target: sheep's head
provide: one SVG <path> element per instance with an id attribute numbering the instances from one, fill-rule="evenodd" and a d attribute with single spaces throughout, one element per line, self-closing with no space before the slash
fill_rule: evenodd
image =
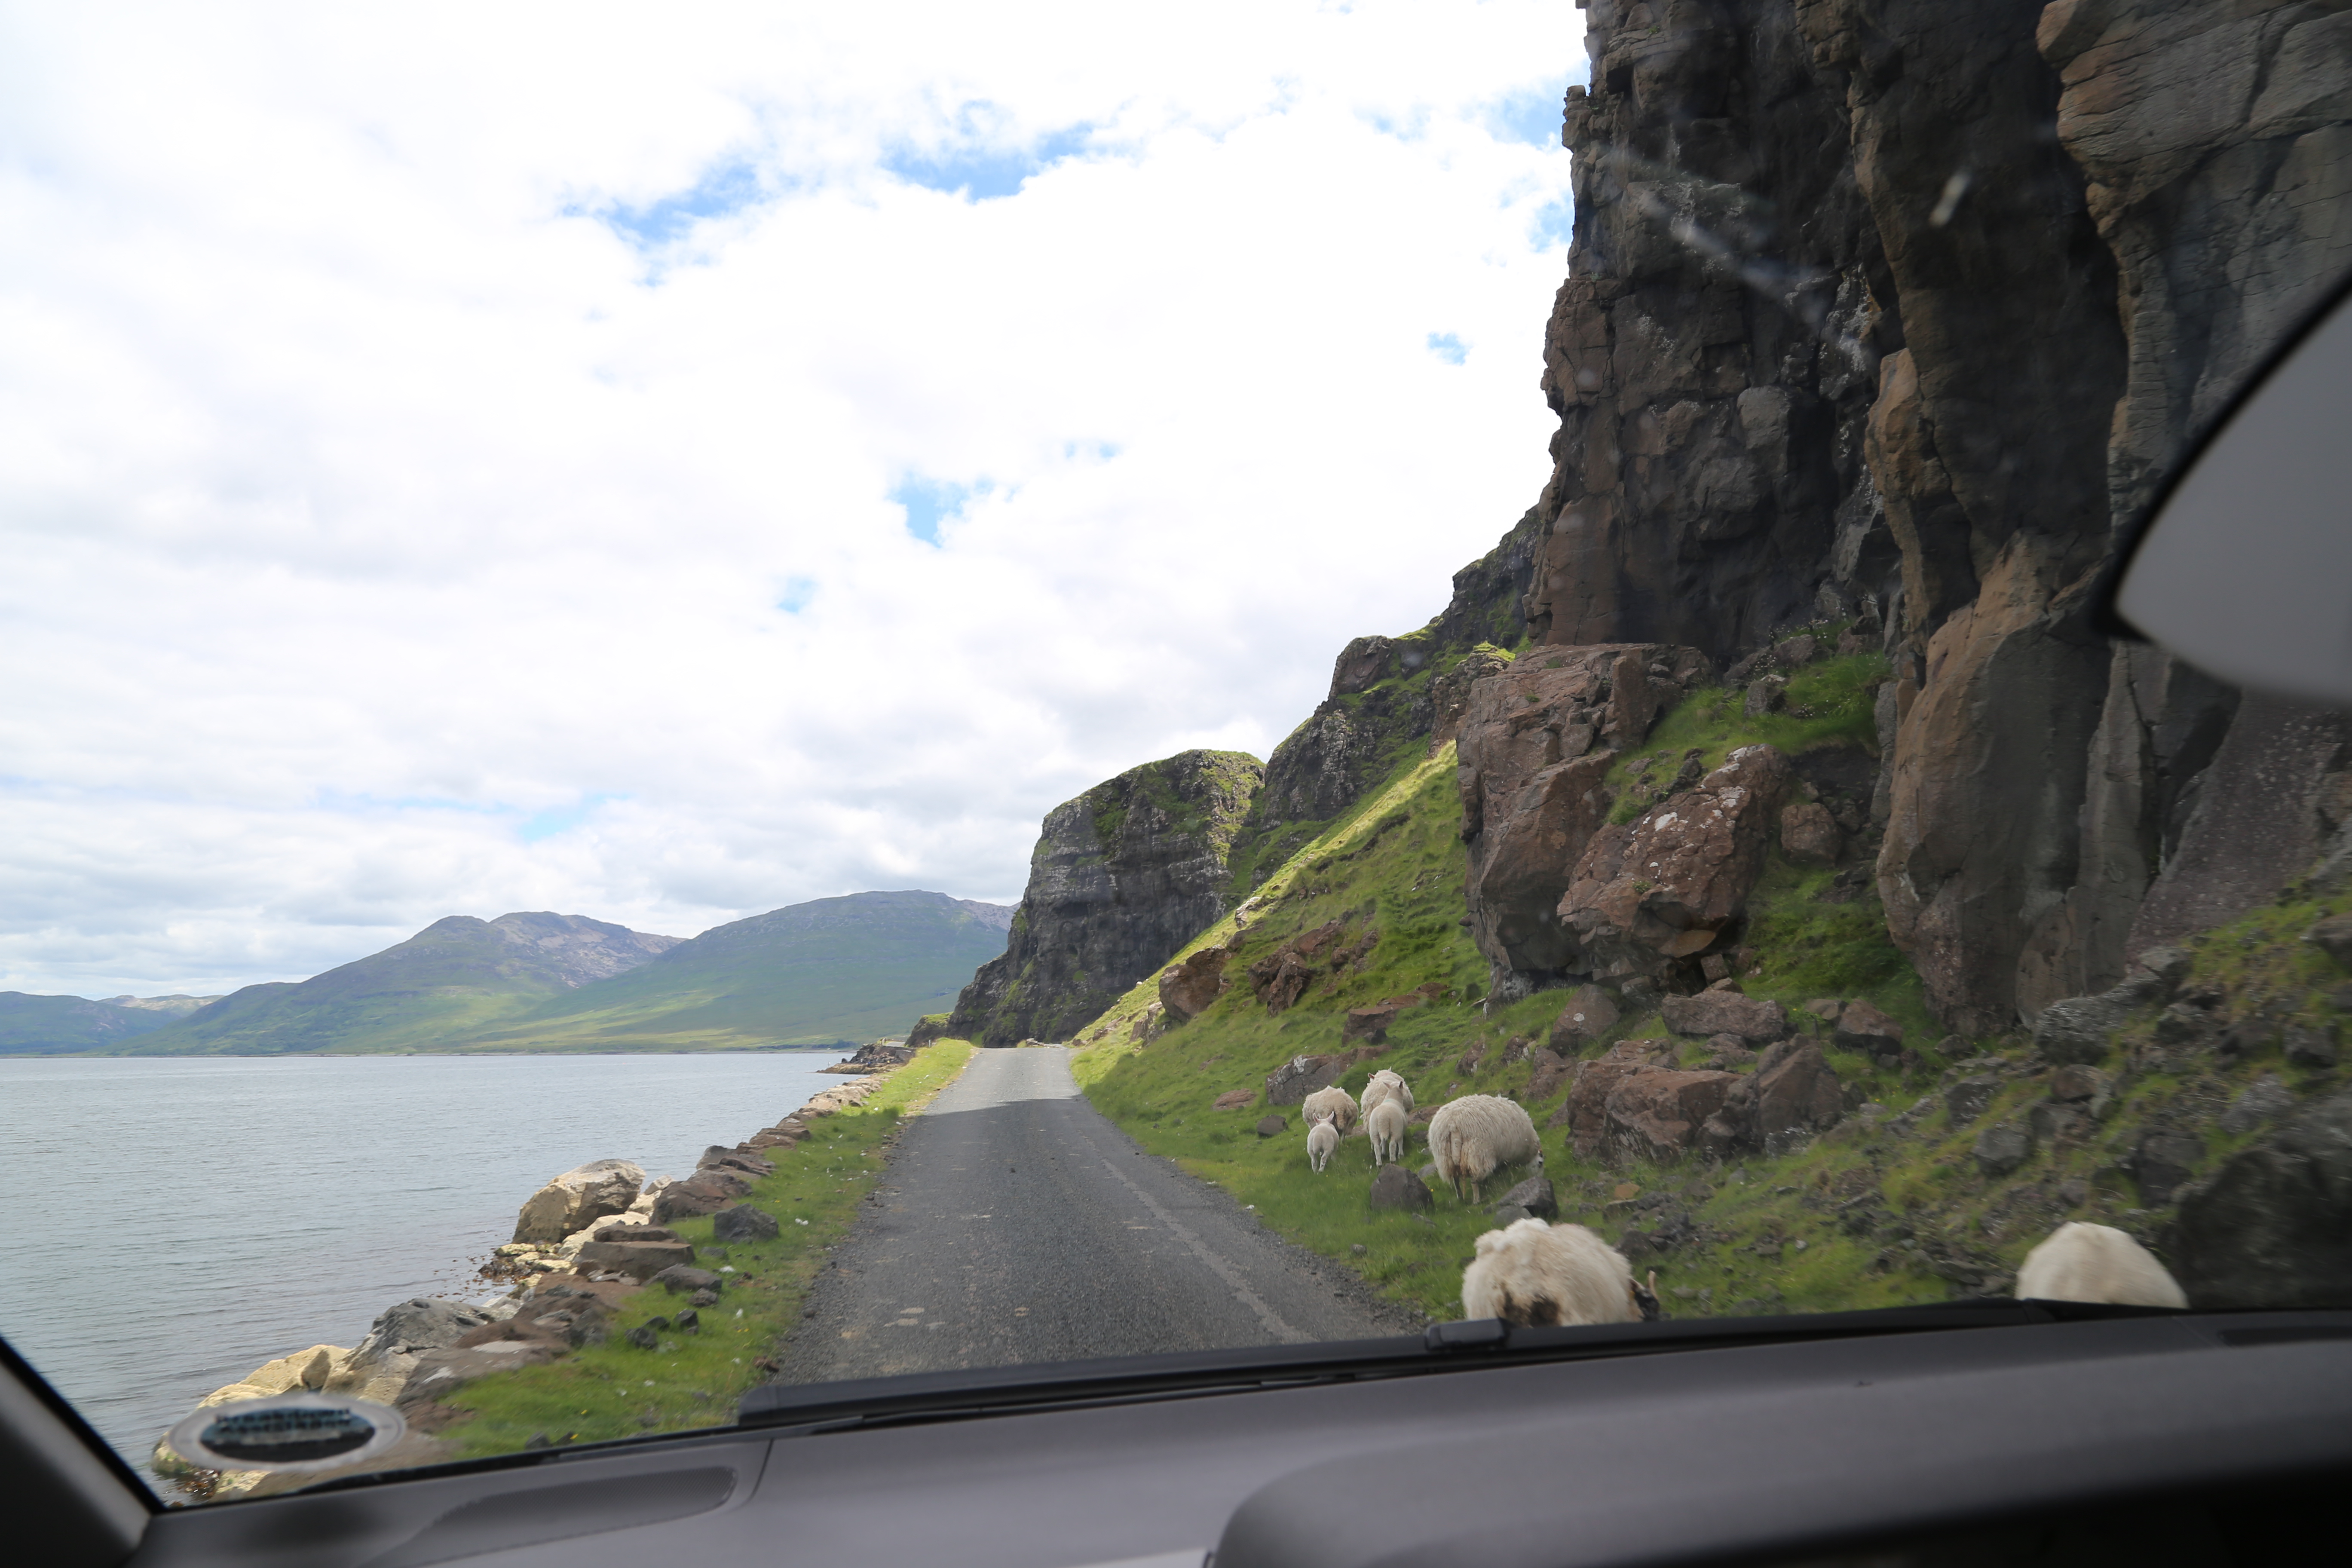
<path id="1" fill-rule="evenodd" d="M 1662 1313 L 1656 1291 L 1656 1272 L 1650 1270 L 1646 1284 L 1628 1279 L 1628 1289 L 1633 1304 L 1644 1322 L 1660 1321 Z"/>

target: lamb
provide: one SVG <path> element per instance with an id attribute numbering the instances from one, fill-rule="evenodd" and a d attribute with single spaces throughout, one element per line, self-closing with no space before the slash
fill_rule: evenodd
<path id="1" fill-rule="evenodd" d="M 1534 1172 L 1540 1174 L 1544 1165 L 1536 1130 L 1525 1108 L 1511 1100 L 1492 1095 L 1469 1095 L 1439 1107 L 1429 1125 L 1426 1136 L 1439 1178 L 1452 1185 L 1462 1202 L 1480 1201 L 1484 1181 L 1500 1168 L 1532 1162 Z"/>
<path id="2" fill-rule="evenodd" d="M 1352 1127 L 1359 1115 L 1359 1108 L 1355 1100 L 1343 1089 L 1335 1085 L 1308 1095 L 1301 1105 L 1304 1117 L 1310 1125 L 1319 1121 L 1336 1121 L 1340 1133 L 1344 1134 Z"/>
<path id="3" fill-rule="evenodd" d="M 1530 1217 L 1477 1237 L 1474 1259 L 1465 1269 L 1461 1296 L 1466 1319 L 1494 1318 L 1517 1326 L 1567 1326 L 1637 1321 L 1655 1313 L 1653 1306 L 1647 1311 L 1627 1260 L 1591 1230 L 1571 1223 L 1552 1224 Z"/>
<path id="4" fill-rule="evenodd" d="M 1331 1120 L 1315 1121 L 1308 1131 L 1307 1142 L 1310 1167 L 1316 1173 L 1322 1173 L 1340 1140 L 1340 1133 Z"/>
<path id="5" fill-rule="evenodd" d="M 1374 1104 L 1365 1118 L 1371 1142 L 1371 1158 L 1375 1167 L 1387 1163 L 1402 1162 L 1407 1145 L 1407 1117 L 1405 1108 L 1394 1098 L 1385 1098 Z"/>
<path id="6" fill-rule="evenodd" d="M 2180 1286 L 2154 1257 L 2124 1230 L 2084 1222 L 2067 1222 L 2029 1252 L 2017 1279 L 2017 1298 L 2185 1309 L 2189 1305 Z"/>
<path id="7" fill-rule="evenodd" d="M 1395 1099 L 1401 1102 L 1402 1111 L 1409 1118 L 1414 1108 L 1414 1101 L 1410 1088 L 1400 1075 L 1390 1069 L 1381 1069 L 1372 1075 L 1364 1090 L 1360 1109 L 1368 1120 L 1374 1109 L 1385 1100 Z"/>

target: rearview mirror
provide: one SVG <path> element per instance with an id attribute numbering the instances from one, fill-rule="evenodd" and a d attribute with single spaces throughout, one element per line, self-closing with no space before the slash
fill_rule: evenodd
<path id="1" fill-rule="evenodd" d="M 2112 607 L 2122 622 L 2206 672 L 2244 688 L 2352 707 L 2352 294 L 2345 294 L 2318 314 L 2249 387 L 2174 478 L 2122 568 Z"/>

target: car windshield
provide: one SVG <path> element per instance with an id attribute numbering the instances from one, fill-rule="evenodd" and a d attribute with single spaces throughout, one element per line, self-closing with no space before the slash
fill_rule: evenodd
<path id="1" fill-rule="evenodd" d="M 2159 1309 L 2350 1305 L 2352 725 L 2341 712 L 2231 688 L 2102 618 L 2117 553 L 2197 440 L 2352 271 L 2352 16 L 2318 5 L 2108 0 L 1896 9 L 1777 0 L 1251 4 L 1186 7 L 531 9 L 19 13 L 5 23 L 0 242 L 8 761 L 0 769 L 0 1124 L 14 1188 L 0 1332 L 168 1504 L 226 1503 L 362 1474 L 673 1434 L 1055 1363 L 1417 1336 L 1435 1323 L 1688 1323 L 2016 1297 Z"/>

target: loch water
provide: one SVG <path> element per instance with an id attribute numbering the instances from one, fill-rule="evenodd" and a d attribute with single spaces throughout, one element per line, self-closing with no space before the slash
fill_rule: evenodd
<path id="1" fill-rule="evenodd" d="M 841 1079 L 820 1075 L 835 1054 L 763 1052 L 706 1055 L 150 1058 L 0 1058 L 0 1331 L 142 1476 L 153 1440 L 206 1394 L 270 1360 L 320 1342 L 353 1346 L 384 1308 L 417 1294 L 485 1300 L 506 1289 L 475 1272 L 511 1231 L 521 1203 L 553 1174 L 596 1158 L 632 1159 L 651 1175 L 687 1173 L 708 1144 L 736 1142 Z"/>

